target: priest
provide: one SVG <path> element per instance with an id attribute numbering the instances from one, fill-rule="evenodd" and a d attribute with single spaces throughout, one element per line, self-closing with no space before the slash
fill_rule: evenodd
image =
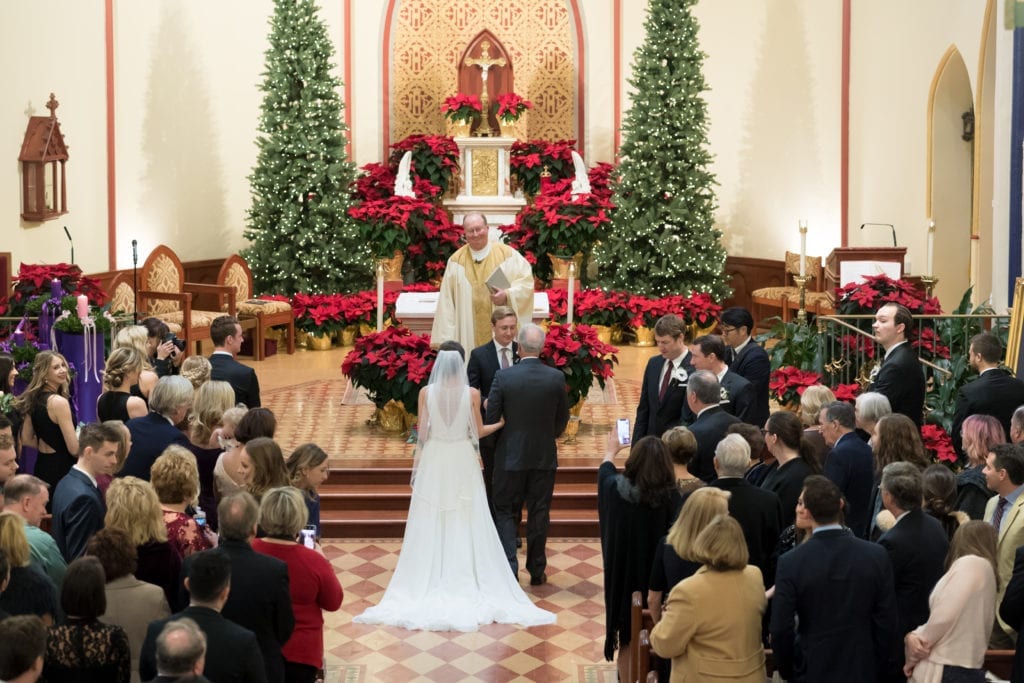
<path id="1" fill-rule="evenodd" d="M 487 220 L 481 213 L 473 212 L 465 216 L 462 226 L 466 244 L 456 251 L 448 261 L 440 288 L 440 293 L 430 338 L 435 346 L 447 340 L 455 340 L 467 348 L 474 348 L 491 340 L 490 315 L 496 306 L 510 306 L 520 321 L 532 321 L 533 305 L 533 273 L 530 265 L 522 255 L 503 243 L 490 241 Z"/>

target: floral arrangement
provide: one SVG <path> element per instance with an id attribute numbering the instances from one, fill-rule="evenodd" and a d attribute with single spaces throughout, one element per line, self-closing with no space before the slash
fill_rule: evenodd
<path id="1" fill-rule="evenodd" d="M 607 290 L 595 288 L 579 291 L 575 297 L 575 310 L 579 317 L 580 322 L 587 325 L 600 325 L 609 327 L 628 324 L 631 314 L 628 305 L 630 295 L 625 292 Z"/>
<path id="2" fill-rule="evenodd" d="M 98 280 L 83 275 L 81 269 L 76 265 L 61 263 L 50 265 L 26 264 L 22 263 L 14 280 L 13 292 L 9 299 L 0 300 L 0 313 L 13 317 L 21 316 L 28 312 L 37 315 L 43 302 L 52 296 L 52 280 L 58 280 L 64 294 L 76 296 L 80 294 L 86 295 L 91 305 L 100 306 L 106 302 L 107 295 L 100 286 Z"/>
<path id="3" fill-rule="evenodd" d="M 894 280 L 883 274 L 872 276 L 865 276 L 862 282 L 851 283 L 835 289 L 836 312 L 840 315 L 874 314 L 883 304 L 896 303 L 906 306 L 913 314 L 941 314 L 942 310 L 937 298 L 933 297 L 929 298 L 914 284 L 906 280 Z"/>
<path id="4" fill-rule="evenodd" d="M 532 103 L 515 93 L 506 93 L 496 97 L 496 116 L 502 123 L 511 124 L 516 123 L 525 111 L 532 108 Z"/>
<path id="5" fill-rule="evenodd" d="M 921 428 L 921 436 L 925 448 L 931 455 L 934 460 L 939 463 L 958 463 L 958 458 L 953 446 L 951 436 L 942 426 L 934 424 L 924 424 Z"/>
<path id="6" fill-rule="evenodd" d="M 550 288 L 546 290 L 548 296 L 549 306 L 549 320 L 555 322 L 562 323 L 566 322 L 568 297 L 567 296 L 567 290 L 563 288 Z"/>
<path id="7" fill-rule="evenodd" d="M 328 335 L 354 325 L 375 323 L 377 302 L 376 293 L 373 289 L 349 294 L 295 294 L 291 300 L 297 327 L 308 333 L 318 335 Z M 385 320 L 394 321 L 394 313 L 398 292 L 386 291 L 384 295 Z"/>
<path id="8" fill-rule="evenodd" d="M 605 381 L 613 376 L 613 367 L 618 361 L 615 355 L 619 349 L 599 341 L 596 331 L 591 327 L 583 324 L 572 326 L 553 324 L 548 331 L 540 358 L 545 363 L 561 371 L 565 375 L 569 406 L 572 406 L 586 398 L 595 379 L 603 390 Z"/>
<path id="9" fill-rule="evenodd" d="M 533 204 L 524 208 L 517 216 L 516 221 L 537 234 L 537 257 L 549 254 L 564 258 L 571 258 L 575 253 L 588 253 L 593 245 L 607 235 L 611 222 L 610 214 L 614 208 L 610 201 L 593 194 L 582 194 L 575 197 L 568 192 L 560 195 L 537 195 Z"/>
<path id="10" fill-rule="evenodd" d="M 448 260 L 462 244 L 462 233 L 461 228 L 451 222 L 447 211 L 434 204 L 424 203 L 421 212 L 415 215 L 409 226 L 411 241 L 405 252 L 406 259 L 410 266 L 413 279 L 418 282 L 429 281 L 439 281 L 443 274 Z"/>
<path id="11" fill-rule="evenodd" d="M 459 157 L 459 150 L 452 137 L 429 135 L 411 135 L 392 146 L 393 151 L 390 158 L 390 167 L 393 171 L 397 169 L 403 155 L 408 151 L 412 151 L 412 171 L 418 180 L 426 181 L 435 187 L 438 191 L 426 193 L 426 189 L 414 183 L 414 192 L 419 196 L 433 196 L 443 195 L 448 191 L 451 179 L 458 167 Z M 392 189 L 394 184 L 392 177 Z"/>
<path id="12" fill-rule="evenodd" d="M 450 222 L 447 212 L 435 204 L 419 197 L 391 197 L 365 201 L 349 208 L 349 215 L 357 221 L 361 235 L 368 244 L 372 255 L 377 258 L 392 258 L 397 252 L 408 253 L 412 262 L 414 279 L 422 280 L 437 276 L 443 272 L 446 261 L 459 246 L 461 232 Z M 418 247 L 410 250 L 410 244 Z"/>
<path id="13" fill-rule="evenodd" d="M 352 381 L 353 385 L 363 387 L 379 409 L 392 400 L 401 403 L 410 414 L 417 414 L 419 390 L 427 383 L 437 352 L 431 348 L 429 335 L 416 335 L 404 327 L 389 327 L 382 331 L 366 335 L 356 340 L 353 350 L 347 354 L 341 367 L 342 373 Z"/>
<path id="14" fill-rule="evenodd" d="M 675 312 L 670 306 L 668 298 L 652 298 L 641 295 L 630 295 L 627 306 L 632 315 L 628 324 L 633 327 L 653 327 L 659 318 L 669 313 Z"/>
<path id="15" fill-rule="evenodd" d="M 542 174 L 545 170 L 550 174 L 552 182 L 562 179 L 574 177 L 575 171 L 571 153 L 576 144 L 576 140 L 563 140 L 550 142 L 538 140 L 523 142 L 518 141 L 510 147 L 510 173 L 524 193 L 534 196 L 540 193 Z"/>
<path id="16" fill-rule="evenodd" d="M 84 327 L 81 320 L 77 314 L 77 298 L 70 296 L 64 296 L 61 301 L 62 314 L 53 321 L 53 329 L 66 333 L 77 334 L 84 334 Z M 89 315 L 98 333 L 109 333 L 117 321 L 107 310 L 100 311 L 92 310 Z"/>
<path id="17" fill-rule="evenodd" d="M 807 388 L 822 383 L 822 374 L 803 370 L 793 366 L 783 366 L 773 371 L 770 376 L 769 387 L 772 396 L 782 405 L 798 405 L 802 395 Z"/>
<path id="18" fill-rule="evenodd" d="M 708 293 L 694 292 L 689 295 L 676 294 L 658 298 L 651 298 L 641 295 L 629 295 L 627 306 L 632 314 L 628 324 L 634 327 L 653 327 L 659 318 L 667 314 L 675 314 L 689 324 L 704 328 L 713 324 L 721 314 L 721 306 L 714 301 Z"/>
<path id="19" fill-rule="evenodd" d="M 384 199 L 393 196 L 397 167 L 377 162 L 372 162 L 361 167 L 362 174 L 353 181 L 352 188 L 353 198 L 358 202 Z"/>
<path id="20" fill-rule="evenodd" d="M 448 120 L 455 122 L 460 122 L 469 123 L 480 116 L 482 110 L 482 106 L 478 97 L 474 95 L 468 95 L 461 93 L 457 93 L 456 95 L 447 97 L 441 105 L 440 110 Z"/>

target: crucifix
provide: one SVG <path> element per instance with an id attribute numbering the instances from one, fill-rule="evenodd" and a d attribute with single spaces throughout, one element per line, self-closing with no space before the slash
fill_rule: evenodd
<path id="1" fill-rule="evenodd" d="M 488 72 L 491 67 L 506 67 L 506 59 L 502 57 L 491 58 L 489 51 L 491 46 L 490 41 L 484 40 L 480 43 L 481 51 L 477 58 L 467 57 L 464 61 L 464 66 L 478 66 L 481 70 L 482 85 L 481 102 L 483 127 L 489 137 L 493 134 L 489 121 L 489 117 Z"/>

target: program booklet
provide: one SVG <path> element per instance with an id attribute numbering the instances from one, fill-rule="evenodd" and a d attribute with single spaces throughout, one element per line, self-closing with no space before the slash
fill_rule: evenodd
<path id="1" fill-rule="evenodd" d="M 511 286 L 510 282 L 501 267 L 495 268 L 495 270 L 486 281 L 486 285 L 492 293 L 501 290 L 506 290 Z"/>

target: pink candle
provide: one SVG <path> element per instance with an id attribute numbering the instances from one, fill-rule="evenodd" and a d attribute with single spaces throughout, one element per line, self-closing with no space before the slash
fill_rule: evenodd
<path id="1" fill-rule="evenodd" d="M 77 313 L 79 318 L 83 319 L 88 317 L 89 309 L 88 300 L 86 295 L 82 294 L 77 297 Z"/>

